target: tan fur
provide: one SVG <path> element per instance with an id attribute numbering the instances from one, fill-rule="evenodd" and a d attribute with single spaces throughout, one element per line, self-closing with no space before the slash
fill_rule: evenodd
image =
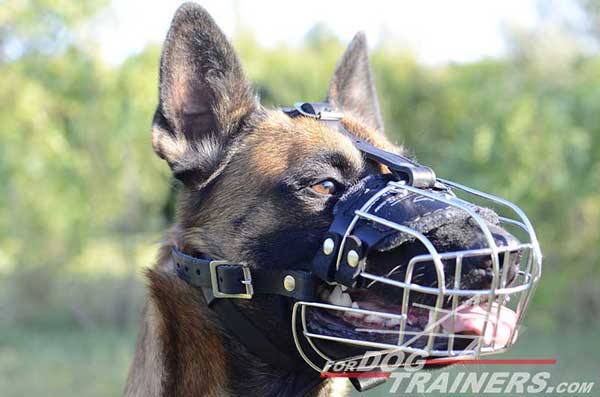
<path id="1" fill-rule="evenodd" d="M 223 339 L 218 323 L 198 292 L 177 277 L 172 269 L 172 263 L 165 254 L 167 248 L 163 248 L 160 255 L 162 258 L 152 270 L 147 271 L 149 295 L 143 316 L 136 354 L 130 372 L 125 395 L 130 396 L 222 396 L 229 395 L 226 390 L 227 377 Z M 166 366 L 175 367 L 176 373 L 168 375 L 163 371 Z"/>
<path id="2" fill-rule="evenodd" d="M 229 226 L 229 220 L 241 216 L 248 207 L 253 207 L 252 200 L 268 189 L 285 170 L 324 150 L 330 150 L 340 153 L 358 168 L 363 166 L 363 157 L 347 136 L 315 120 L 305 118 L 291 119 L 280 111 L 268 111 L 265 118 L 257 125 L 256 129 L 243 141 L 223 173 L 222 177 L 215 185 L 210 198 L 201 212 L 191 214 L 191 210 L 181 208 L 181 212 L 188 212 L 189 222 L 193 226 L 181 229 L 176 241 L 186 241 L 191 251 L 206 252 L 210 249 L 219 257 L 234 261 L 243 260 L 243 253 L 239 245 L 244 242 L 239 233 L 251 235 L 253 231 L 250 227 L 245 230 L 232 230 Z M 384 135 L 348 115 L 343 122 L 347 129 L 361 138 L 383 149 L 396 152 L 401 150 L 390 143 Z M 265 220 L 273 228 L 277 228 L 277 208 L 256 208 L 256 217 Z M 386 167 L 380 166 L 380 172 L 388 172 Z M 236 205 L 231 205 L 231 199 L 236 199 Z"/>
<path id="3" fill-rule="evenodd" d="M 161 394 L 163 378 L 164 378 L 164 366 L 162 350 L 158 344 L 153 342 L 160 340 L 161 336 L 164 332 L 164 323 L 162 317 L 155 304 L 152 300 L 148 300 L 143 312 L 143 320 L 136 350 L 136 354 L 131 369 L 126 390 L 126 395 L 139 397 L 144 396 L 157 396 Z M 142 376 L 142 374 L 152 374 L 152 376 Z"/>
<path id="4" fill-rule="evenodd" d="M 166 244 L 160 251 L 159 260 L 153 269 L 147 271 L 150 292 L 143 314 L 135 357 L 131 367 L 125 392 L 127 397 L 154 397 L 231 396 L 227 384 L 228 378 L 223 341 L 224 337 L 216 319 L 197 292 L 178 278 L 174 273 L 171 261 L 167 253 L 170 246 Z M 315 397 L 344 397 L 348 390 L 348 383 L 341 378 L 324 383 Z M 176 378 L 168 379 L 163 368 L 173 364 L 173 360 L 178 370 Z"/>
<path id="5" fill-rule="evenodd" d="M 265 192 L 274 192 L 288 170 L 303 170 L 307 159 L 326 151 L 339 154 L 357 179 L 365 169 L 365 160 L 347 136 L 315 120 L 304 118 L 291 119 L 278 110 L 266 110 L 258 104 L 232 47 L 207 12 L 195 3 L 181 5 L 174 18 L 162 52 L 158 107 L 154 115 L 152 141 L 154 149 L 160 157 L 166 160 L 176 176 L 180 174 L 184 186 L 179 194 L 176 221 L 162 245 L 155 265 L 147 273 L 149 293 L 143 314 L 135 357 L 131 367 L 125 394 L 131 397 L 237 396 L 274 394 L 290 374 L 248 353 L 243 345 L 224 330 L 216 315 L 207 305 L 201 293 L 176 276 L 169 251 L 173 245 L 188 253 L 202 253 L 236 263 L 252 258 L 259 236 L 279 235 L 288 224 L 281 214 L 290 202 L 265 199 Z M 382 125 L 368 64 L 365 37 L 358 35 L 349 47 L 334 75 L 327 99 L 348 113 L 342 122 L 349 131 L 385 150 L 398 151 L 382 134 Z M 330 225 L 325 216 L 314 217 L 315 210 L 307 200 L 295 199 L 296 219 L 300 229 L 306 228 L 307 219 L 319 230 Z M 311 396 L 342 396 L 344 388 L 339 381 L 324 381 Z M 256 314 L 258 298 L 235 303 L 249 314 Z M 290 359 L 299 359 L 290 346 Z M 275 321 L 287 320 L 280 316 Z"/>
<path id="6" fill-rule="evenodd" d="M 349 131 L 358 137 L 381 149 L 394 153 L 402 154 L 403 149 L 391 143 L 385 135 L 369 127 L 357 119 L 351 116 L 347 116 L 342 119 L 342 125 Z M 378 164 L 379 172 L 386 174 L 391 172 L 388 167 L 382 164 Z"/>
<path id="7" fill-rule="evenodd" d="M 278 176 L 291 166 L 298 163 L 300 159 L 309 157 L 321 151 L 330 150 L 339 152 L 352 161 L 357 167 L 361 166 L 363 160 L 359 152 L 354 146 L 349 138 L 318 121 L 307 118 L 292 119 L 279 111 L 271 111 L 268 118 L 258 126 L 257 131 L 247 141 L 252 164 L 259 175 Z"/>
<path id="8" fill-rule="evenodd" d="M 228 395 L 226 380 L 226 363 L 218 358 L 225 356 L 218 324 L 198 293 L 174 275 L 169 253 L 173 241 L 167 241 L 161 250 L 158 262 L 148 274 L 150 295 L 146 307 L 136 354 L 129 378 L 126 394 L 133 397 L 174 395 L 181 396 L 203 395 L 210 396 Z M 192 251 L 202 252 L 219 243 L 213 240 L 214 235 L 229 242 L 226 246 L 221 245 L 218 256 L 237 260 L 239 236 L 231 234 L 240 232 L 228 230 L 222 215 L 225 211 L 229 216 L 251 204 L 252 197 L 257 197 L 263 186 L 302 159 L 325 148 L 343 152 L 345 156 L 360 165 L 363 160 L 358 151 L 347 137 L 314 120 L 308 119 L 291 119 L 277 111 L 270 111 L 267 118 L 245 140 L 227 168 L 221 182 L 215 186 L 214 196 L 207 204 L 206 208 L 191 221 L 199 227 L 175 230 L 169 233 L 184 247 Z M 358 136 L 384 149 L 398 151 L 383 135 L 348 116 L 344 121 L 344 126 Z M 181 367 L 178 380 L 166 379 L 163 367 L 173 355 Z M 346 382 L 324 386 L 322 396 L 344 395 Z M 188 341 L 180 347 L 174 339 Z M 231 205 L 230 197 L 236 197 L 236 206 Z M 273 214 L 265 214 L 265 219 L 272 221 Z M 231 239 L 224 238 L 230 232 Z"/>

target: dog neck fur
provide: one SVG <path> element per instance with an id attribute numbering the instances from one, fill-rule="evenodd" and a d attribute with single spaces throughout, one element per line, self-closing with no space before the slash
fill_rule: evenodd
<path id="1" fill-rule="evenodd" d="M 171 244 L 164 244 L 160 251 L 159 258 L 155 266 L 147 272 L 149 292 L 143 315 L 134 361 L 131 368 L 125 393 L 127 397 L 192 396 L 246 396 L 250 395 L 275 396 L 284 388 L 291 375 L 272 367 L 247 352 L 239 342 L 226 333 L 216 316 L 207 305 L 201 293 L 178 278 L 175 273 L 170 255 Z M 311 396 L 343 396 L 346 388 L 345 381 L 324 381 Z"/>

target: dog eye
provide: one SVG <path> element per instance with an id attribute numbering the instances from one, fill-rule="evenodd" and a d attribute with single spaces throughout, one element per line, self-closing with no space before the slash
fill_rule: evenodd
<path id="1" fill-rule="evenodd" d="M 337 188 L 336 183 L 331 180 L 325 180 L 311 186 L 311 189 L 316 192 L 323 195 L 332 195 L 336 193 Z"/>

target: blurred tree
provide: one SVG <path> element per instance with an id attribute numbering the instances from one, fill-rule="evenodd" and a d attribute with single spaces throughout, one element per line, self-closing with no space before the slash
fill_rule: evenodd
<path id="1" fill-rule="evenodd" d="M 576 2 L 582 10 L 585 15 L 587 20 L 587 24 L 586 29 L 588 33 L 600 41 L 600 0 L 577 0 Z"/>
<path id="2" fill-rule="evenodd" d="M 41 52 L 47 54 L 51 54 L 64 49 L 70 45 L 78 42 L 79 28 L 104 7 L 108 4 L 108 0 L 98 0 L 79 2 L 73 2 L 66 0 L 8 0 L 2 2 L 0 9 L 0 59 L 13 58 L 35 52 Z"/>
<path id="3" fill-rule="evenodd" d="M 138 265 L 134 252 L 141 233 L 156 232 L 162 218 L 144 216 L 148 212 L 157 214 L 169 186 L 155 184 L 167 174 L 157 162 L 144 163 L 152 154 L 148 139 L 149 123 L 155 103 L 147 100 L 156 96 L 158 47 L 150 47 L 115 70 L 107 69 L 78 34 L 78 28 L 104 5 L 104 1 L 80 3 L 49 1 L 10 1 L 0 8 L 0 43 L 3 56 L 0 66 L 3 81 L 0 85 L 0 176 L 4 182 L 0 196 L 0 271 L 16 271 L 19 282 L 11 287 L 15 294 L 11 300 L 33 308 L 52 304 L 53 291 L 64 279 L 67 270 L 77 268 L 82 256 L 108 237 L 112 248 L 104 256 L 91 258 L 98 263 L 85 263 L 88 268 L 117 260 L 134 270 Z M 118 311 L 131 304 L 127 291 L 113 309 Z M 38 314 L 16 309 L 11 314 L 26 317 L 39 318 Z M 69 304 L 77 317 L 76 299 Z M 115 312 L 115 321 L 120 322 L 126 317 Z M 56 309 L 64 312 L 63 302 L 56 302 Z"/>
<path id="4" fill-rule="evenodd" d="M 137 308 L 133 274 L 139 266 L 148 264 L 149 245 L 157 240 L 173 200 L 168 169 L 151 151 L 149 128 L 157 96 L 159 46 L 150 46 L 117 67 L 107 67 L 95 54 L 95 48 L 78 32 L 105 3 L 100 1 L 76 3 L 59 0 L 12 0 L 0 6 L 0 174 L 0 271 L 0 280 L 13 277 L 0 286 L 0 300 L 9 301 L 0 316 L 20 321 L 38 321 L 58 313 L 86 327 L 102 321 L 126 325 Z M 538 309 L 531 312 L 540 324 L 552 326 L 566 319 L 600 320 L 600 294 L 593 281 L 599 272 L 600 216 L 600 57 L 597 52 L 585 52 L 565 28 L 553 28 L 552 41 L 541 31 L 507 31 L 510 53 L 504 59 L 484 60 L 470 64 L 424 67 L 406 52 L 396 52 L 390 44 L 374 50 L 372 59 L 388 136 L 409 148 L 421 162 L 434 166 L 440 175 L 504 196 L 522 205 L 537 226 L 547 259 L 545 276 L 535 298 Z M 304 47 L 278 46 L 269 50 L 259 46 L 250 31 L 239 29 L 234 42 L 265 106 L 289 105 L 298 100 L 322 100 L 343 44 L 322 24 L 309 31 Z M 569 309 L 575 302 L 588 308 L 584 317 Z M 585 9 L 593 20 L 595 2 L 588 1 Z M 73 279 L 82 286 L 79 290 L 69 284 Z M 119 274 L 118 279 L 108 279 L 109 274 Z"/>

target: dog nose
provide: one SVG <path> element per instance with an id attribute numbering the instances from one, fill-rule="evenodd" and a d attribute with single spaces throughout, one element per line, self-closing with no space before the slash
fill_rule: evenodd
<path id="1" fill-rule="evenodd" d="M 428 237 L 439 252 L 466 251 L 474 251 L 489 248 L 491 244 L 480 227 L 469 221 L 462 220 L 444 225 L 429 232 Z M 500 226 L 485 222 L 490 233 L 494 244 L 498 249 L 498 281 L 508 285 L 513 280 L 517 272 L 517 266 L 520 260 L 519 253 L 514 254 L 504 249 L 508 247 L 516 247 L 520 242 L 515 236 Z M 489 253 L 484 254 L 465 256 L 462 261 L 461 284 L 463 288 L 474 289 L 486 289 L 490 288 L 496 275 L 495 275 L 492 257 Z M 454 277 L 453 273 L 456 268 L 456 262 L 448 261 L 445 266 L 450 277 Z"/>
<path id="2" fill-rule="evenodd" d="M 454 193 L 444 185 L 430 189 L 419 190 L 397 185 L 390 188 L 389 179 L 384 176 L 369 176 L 353 187 L 341 197 L 334 209 L 335 217 L 332 230 L 344 230 L 350 224 L 353 237 L 367 246 L 366 268 L 376 275 L 388 276 L 400 281 L 414 273 L 415 281 L 426 287 L 435 287 L 440 279 L 439 269 L 427 255 L 435 253 L 431 246 L 440 254 L 453 253 L 453 260 L 447 254 L 443 260 L 445 279 L 444 284 L 456 279 L 457 257 L 461 257 L 461 288 L 474 289 L 484 289 L 500 275 L 503 262 L 508 262 L 506 270 L 501 276 L 510 281 L 515 275 L 513 268 L 516 258 L 504 261 L 501 253 L 520 243 L 513 235 L 500 226 L 500 216 L 493 210 L 457 199 Z M 498 249 L 498 259 L 490 254 Z"/>
<path id="3" fill-rule="evenodd" d="M 437 216 L 445 220 L 430 228 L 424 227 L 416 227 L 431 243 L 440 254 L 456 253 L 455 258 L 442 259 L 446 288 L 456 288 L 457 257 L 461 255 L 459 289 L 486 290 L 492 286 L 495 278 L 499 279 L 497 286 L 510 284 L 516 275 L 521 258 L 519 252 L 512 251 L 507 247 L 517 247 L 520 242 L 516 237 L 493 221 L 491 217 L 484 220 L 486 229 L 488 230 L 494 245 L 498 248 L 498 275 L 496 276 L 490 248 L 490 243 L 483 228 L 461 213 L 453 209 L 438 211 Z M 389 237 L 389 245 L 372 251 L 367 258 L 368 270 L 380 275 L 386 275 L 398 281 L 405 281 L 408 265 L 413 259 L 430 253 L 419 240 L 401 240 L 401 233 Z M 417 263 L 412 271 L 412 282 L 428 287 L 438 287 L 438 277 L 433 260 L 425 260 Z"/>

